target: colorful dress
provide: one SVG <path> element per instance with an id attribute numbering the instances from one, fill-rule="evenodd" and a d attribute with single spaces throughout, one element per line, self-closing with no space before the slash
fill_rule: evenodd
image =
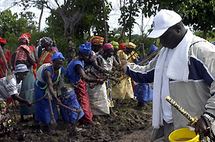
<path id="1" fill-rule="evenodd" d="M 104 59 L 101 55 L 98 57 L 101 57 L 103 64 L 102 62 L 103 66 L 102 67 L 107 70 L 110 71 L 112 70 L 113 62 L 113 61 L 115 57 L 113 56 L 109 57 L 106 59 Z M 110 81 L 108 78 L 108 81 L 106 83 L 107 90 L 107 94 L 109 105 L 109 107 L 113 107 L 114 106 L 112 98 L 112 90 L 110 86 Z"/>
<path id="2" fill-rule="evenodd" d="M 1 57 L 0 60 L 0 78 L 5 77 L 6 69 L 6 68 L 2 59 Z M 10 50 L 7 50 L 6 54 L 5 52 L 5 58 L 7 63 L 9 64 L 11 55 L 11 51 Z"/>
<path id="3" fill-rule="evenodd" d="M 48 64 L 43 64 L 39 70 L 38 68 L 37 76 L 37 80 L 36 80 L 34 85 L 35 89 L 35 100 L 37 100 L 41 98 L 47 93 L 49 93 L 50 96 L 50 94 L 47 83 L 46 82 L 46 78 L 44 74 L 44 72 L 46 69 L 50 71 L 51 75 L 52 83 L 54 84 L 58 84 L 59 81 L 61 76 L 64 72 L 64 68 L 62 66 L 59 70 L 59 74 L 56 76 L 55 77 L 53 73 L 54 73 L 52 65 Z M 43 123 L 48 124 L 51 122 L 51 113 L 48 99 L 46 98 L 36 103 L 36 120 Z M 59 119 L 59 115 L 57 107 L 55 100 L 51 99 L 52 109 L 53 109 L 54 117 L 56 120 Z M 51 96 L 50 98 L 52 98 Z"/>
<path id="4" fill-rule="evenodd" d="M 121 73 L 121 77 L 117 79 L 121 80 L 120 81 L 120 83 L 116 84 L 114 83 L 116 82 L 110 81 L 111 87 L 112 85 L 112 95 L 114 99 L 121 99 L 130 98 L 134 98 L 134 94 L 132 86 L 131 79 L 130 77 L 123 73 Z M 120 59 L 124 59 L 122 58 L 128 59 L 130 56 L 127 56 L 124 52 L 123 50 L 119 50 L 117 54 L 118 54 Z M 128 61 L 132 61 L 131 57 Z M 131 55 L 134 53 L 132 51 Z M 134 55 L 136 56 L 135 53 Z M 133 56 L 132 58 L 134 58 Z M 117 70 L 116 72 L 118 72 Z"/>
<path id="5" fill-rule="evenodd" d="M 79 103 L 78 102 L 73 86 L 73 84 L 66 76 L 62 75 L 62 77 L 60 79 L 59 84 L 57 88 L 58 97 L 62 103 L 63 104 L 77 111 L 81 109 L 82 111 L 80 113 L 79 119 L 83 117 L 84 113 Z M 70 110 L 62 106 L 60 106 L 60 110 L 61 114 L 66 121 L 74 123 L 76 121 L 78 114 L 79 113 Z"/>
<path id="6" fill-rule="evenodd" d="M 37 68 L 39 68 L 42 64 L 47 63 L 51 63 L 51 58 L 53 54 L 57 52 L 54 48 L 49 52 L 44 49 L 38 61 L 38 65 Z"/>
<path id="7" fill-rule="evenodd" d="M 13 130 L 12 123 L 12 121 L 9 114 L 9 109 L 5 101 L 13 95 L 15 94 L 19 94 L 21 87 L 22 81 L 18 84 L 15 77 L 10 80 L 7 80 L 6 77 L 0 78 L 0 134 L 5 134 Z"/>
<path id="8" fill-rule="evenodd" d="M 77 59 L 73 60 L 68 64 L 68 65 L 65 70 L 65 76 L 73 83 L 74 83 L 75 92 L 77 96 L 79 104 L 80 104 L 84 112 L 84 116 L 80 119 L 80 122 L 85 123 L 83 122 L 88 122 L 92 121 L 93 115 L 90 105 L 89 98 L 89 96 L 87 92 L 86 86 L 86 82 L 83 82 L 80 78 L 75 71 L 75 66 L 80 64 L 84 71 L 84 61 L 76 60 Z"/>

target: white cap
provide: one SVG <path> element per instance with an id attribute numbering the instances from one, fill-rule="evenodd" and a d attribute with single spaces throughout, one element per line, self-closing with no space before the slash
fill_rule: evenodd
<path id="1" fill-rule="evenodd" d="M 169 28 L 183 20 L 182 19 L 181 16 L 175 12 L 171 10 L 169 10 L 163 9 L 159 11 L 154 18 L 153 23 L 153 31 L 147 36 L 150 38 L 157 38 L 164 34 L 168 29 Z"/>

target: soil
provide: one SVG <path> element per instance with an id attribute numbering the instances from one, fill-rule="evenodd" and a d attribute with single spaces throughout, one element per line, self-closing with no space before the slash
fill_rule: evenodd
<path id="1" fill-rule="evenodd" d="M 87 131 L 81 132 L 75 132 L 71 130 L 69 123 L 65 122 L 61 119 L 57 120 L 57 127 L 54 132 L 50 133 L 46 130 L 46 126 L 43 124 L 34 120 L 32 116 L 26 117 L 24 122 L 17 121 L 17 123 L 14 123 L 14 129 L 9 136 L 0 137 L 0 141 L 9 142 L 13 141 L 14 142 L 37 142 L 41 141 L 46 142 L 83 142 L 81 141 L 88 142 L 94 141 L 99 142 L 129 142 L 133 141 L 138 142 L 149 142 L 152 129 L 151 125 L 152 115 L 152 102 L 147 103 L 141 107 L 136 105 L 138 104 L 137 100 L 131 99 L 127 99 L 119 102 L 114 102 L 113 113 L 109 114 L 111 115 L 95 116 L 93 117 L 93 121 L 101 123 L 98 125 L 92 125 L 88 123 L 84 124 L 78 123 L 78 128 L 82 128 Z M 18 120 L 20 118 L 18 109 L 16 109 L 16 116 Z M 13 112 L 11 108 L 11 116 L 13 116 Z"/>

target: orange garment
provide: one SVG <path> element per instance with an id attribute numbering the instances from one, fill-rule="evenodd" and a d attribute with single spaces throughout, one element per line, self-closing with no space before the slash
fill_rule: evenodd
<path id="1" fill-rule="evenodd" d="M 39 68 L 42 64 L 47 63 L 51 63 L 51 58 L 53 54 L 57 52 L 58 51 L 53 48 L 50 52 L 49 52 L 44 49 L 41 56 L 38 61 L 38 65 L 37 68 Z"/>
<path id="2" fill-rule="evenodd" d="M 5 66 L 2 58 L 0 58 L 0 78 L 1 78 L 5 77 L 6 69 L 6 67 Z M 11 55 L 11 51 L 9 50 L 8 50 L 5 55 L 6 62 L 9 64 Z"/>

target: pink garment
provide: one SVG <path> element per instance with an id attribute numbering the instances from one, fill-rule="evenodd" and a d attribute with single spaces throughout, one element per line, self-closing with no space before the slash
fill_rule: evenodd
<path id="1" fill-rule="evenodd" d="M 110 49 L 114 46 L 110 45 L 112 44 L 106 43 L 103 45 L 103 51 Z"/>

